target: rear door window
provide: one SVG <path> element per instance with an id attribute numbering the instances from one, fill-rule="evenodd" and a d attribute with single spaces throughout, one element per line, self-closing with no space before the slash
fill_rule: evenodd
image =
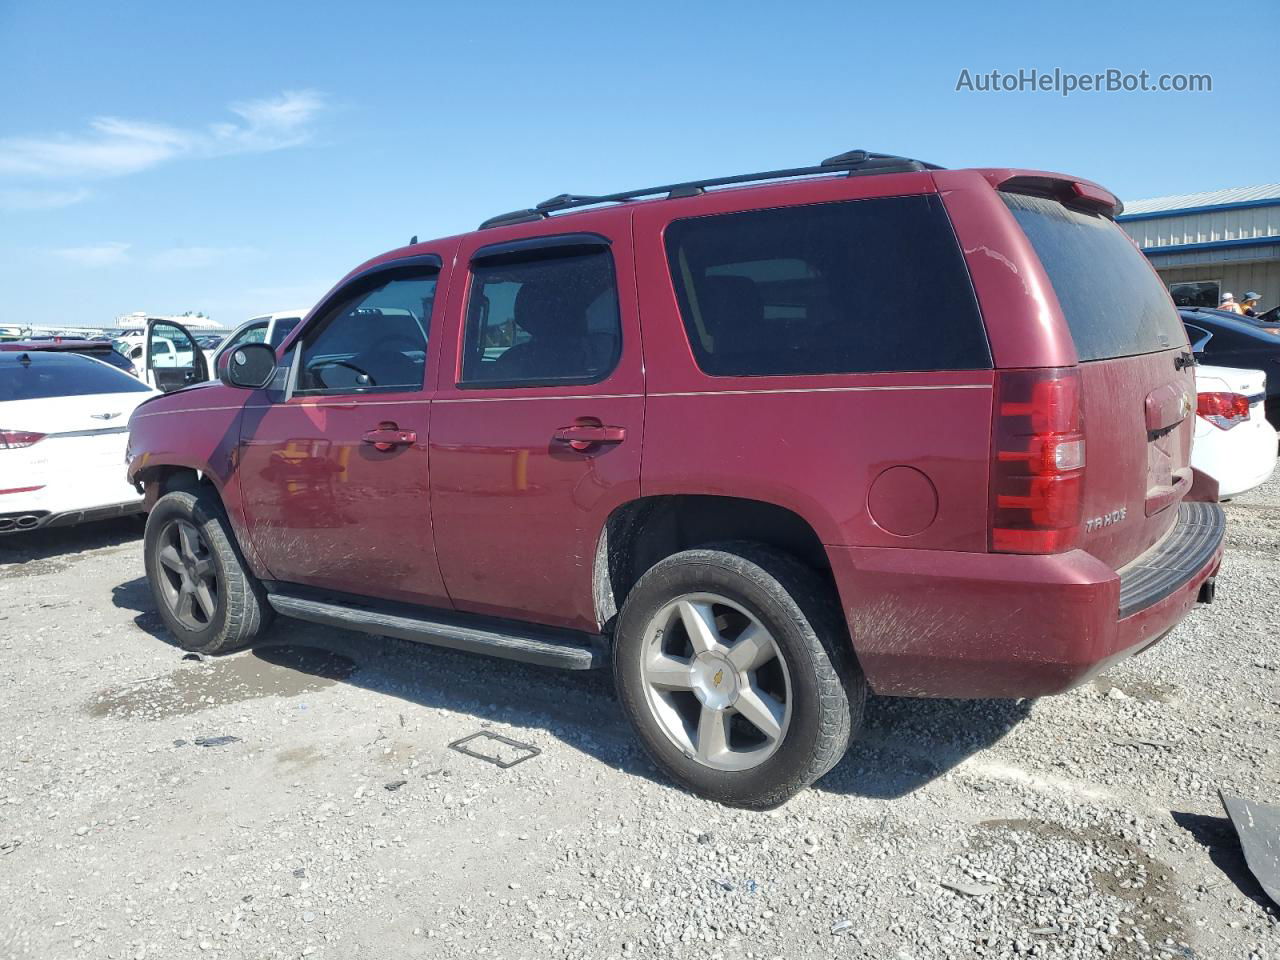
<path id="1" fill-rule="evenodd" d="M 1080 361 L 1086 361 L 1143 354 L 1185 345 L 1186 339 L 1178 314 L 1163 283 L 1123 230 L 1107 217 L 1070 209 L 1053 199 L 1013 193 L 1000 194 L 1031 243 L 1052 284 L 1075 343 Z"/>
<path id="2" fill-rule="evenodd" d="M 941 201 L 934 195 L 848 201 L 725 214 L 674 221 L 665 231 L 666 248 L 680 310 L 698 366 L 712 376 L 756 376 L 979 369 L 991 367 L 989 347 L 967 270 Z"/>
<path id="3" fill-rule="evenodd" d="M 587 384 L 602 381 L 615 368 L 622 348 L 618 294 L 612 254 L 607 247 L 541 250 L 519 257 L 502 257 L 474 262 L 467 316 L 460 387 L 550 386 L 560 384 Z"/>
<path id="4" fill-rule="evenodd" d="M 122 371 L 74 354 L 47 354 L 34 351 L 28 354 L 5 354 L 0 362 L 0 401 L 42 399 L 70 396 L 150 392 L 148 387 Z"/>

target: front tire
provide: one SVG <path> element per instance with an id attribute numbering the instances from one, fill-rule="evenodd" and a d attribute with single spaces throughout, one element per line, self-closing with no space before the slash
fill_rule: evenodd
<path id="1" fill-rule="evenodd" d="M 758 809 L 774 808 L 823 775 L 840 760 L 861 717 L 866 688 L 828 588 L 812 571 L 788 555 L 760 545 L 734 542 L 687 550 L 665 559 L 645 573 L 627 597 L 619 618 L 614 653 L 614 669 L 620 700 L 649 755 L 663 771 L 690 790 L 727 804 Z"/>
<path id="2" fill-rule="evenodd" d="M 272 612 L 261 584 L 246 567 L 218 498 L 210 489 L 196 492 L 176 491 L 161 496 L 148 515 L 144 537 L 144 562 L 153 597 L 162 620 L 183 649 L 205 653 L 229 652 L 249 644 L 270 620 Z"/>

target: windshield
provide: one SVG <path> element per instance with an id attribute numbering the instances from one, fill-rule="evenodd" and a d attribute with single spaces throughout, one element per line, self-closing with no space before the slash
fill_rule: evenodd
<path id="1" fill-rule="evenodd" d="M 1186 336 L 1170 296 L 1149 263 L 1119 226 L 1103 216 L 1072 210 L 1051 199 L 1020 194 L 1000 194 L 1031 243 L 1052 284 L 1075 343 L 1080 361 L 1087 361 L 1149 353 L 1186 345 Z"/>
<path id="2" fill-rule="evenodd" d="M 133 377 L 115 368 L 76 354 L 52 354 L 33 351 L 29 353 L 13 353 L 0 355 L 0 401 L 42 399 L 69 396 L 81 396 L 120 393 L 150 392 L 149 388 Z"/>

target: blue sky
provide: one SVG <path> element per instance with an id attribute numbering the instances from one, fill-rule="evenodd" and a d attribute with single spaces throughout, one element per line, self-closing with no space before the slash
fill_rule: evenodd
<path id="1" fill-rule="evenodd" d="M 309 305 L 355 263 L 418 235 L 424 238 L 469 230 L 486 217 L 564 192 L 602 192 L 676 180 L 809 163 L 854 146 L 905 154 L 950 166 L 1023 166 L 1078 172 L 1131 199 L 1280 180 L 1279 79 L 1272 66 L 1280 19 L 1276 0 L 1142 3 L 690 3 L 422 3 L 73 3 L 0 1 L 0 323 L 103 324 L 122 312 L 203 310 L 228 327 L 258 312 Z M 956 93 L 959 72 L 1056 68 L 1081 73 L 1106 70 L 1213 74 L 1213 93 Z"/>

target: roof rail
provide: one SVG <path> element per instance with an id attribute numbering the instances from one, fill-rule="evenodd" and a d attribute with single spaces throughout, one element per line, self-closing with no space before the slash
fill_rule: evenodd
<path id="1" fill-rule="evenodd" d="M 858 150 L 852 150 L 826 159 L 816 166 L 800 167 L 684 182 L 603 195 L 580 195 L 564 193 L 539 203 L 534 207 L 498 215 L 480 223 L 480 229 L 543 220 L 558 212 L 579 207 L 622 202 L 665 194 L 669 198 L 694 196 L 704 193 L 706 188 L 738 184 L 812 176 L 846 171 L 849 176 L 944 169 L 937 165 L 904 157 Z"/>

